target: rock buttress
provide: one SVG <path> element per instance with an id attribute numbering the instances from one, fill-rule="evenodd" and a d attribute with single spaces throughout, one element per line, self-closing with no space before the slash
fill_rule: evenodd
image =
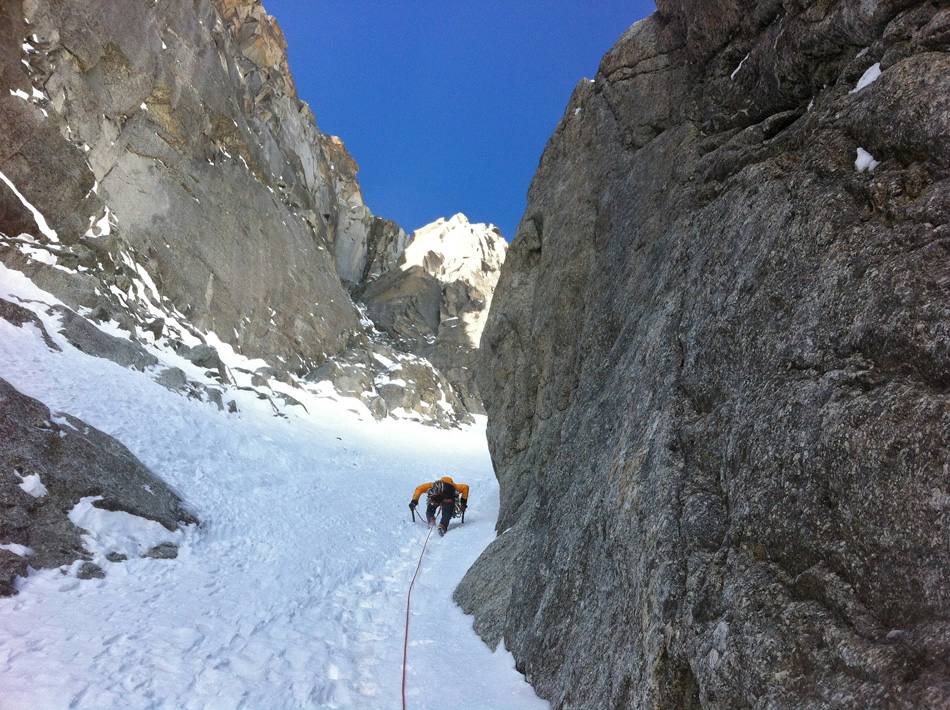
<path id="1" fill-rule="evenodd" d="M 482 341 L 480 386 L 489 415 L 489 444 L 501 487 L 500 535 L 469 572 L 455 594 L 489 643 L 504 642 L 531 683 L 556 708 L 922 708 L 950 704 L 950 547 L 950 494 L 946 458 L 950 436 L 950 308 L 948 104 L 950 17 L 938 4 L 906 2 L 661 2 L 657 13 L 630 28 L 604 59 L 594 81 L 581 81 L 542 157 L 523 220 L 511 245 Z"/>

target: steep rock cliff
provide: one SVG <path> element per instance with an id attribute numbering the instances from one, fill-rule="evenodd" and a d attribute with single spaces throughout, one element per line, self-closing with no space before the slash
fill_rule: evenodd
<path id="1" fill-rule="evenodd" d="M 594 81 L 581 81 L 542 157 L 523 220 L 511 245 L 482 343 L 481 389 L 488 409 L 490 448 L 502 488 L 498 538 L 475 564 L 455 594 L 490 644 L 503 640 L 530 681 L 557 708 L 930 708 L 950 705 L 950 484 L 947 473 L 950 380 L 948 220 L 950 213 L 950 14 L 943 3 L 903 1 L 660 1 L 657 13 L 630 28 L 604 58 Z"/>
<path id="2" fill-rule="evenodd" d="M 138 337 L 146 330 L 174 338 L 176 328 L 212 333 L 251 357 L 262 357 L 279 369 L 301 374 L 342 349 L 359 329 L 358 315 L 340 282 L 392 264 L 405 244 L 404 231 L 368 213 L 356 181 L 356 165 L 339 139 L 319 132 L 309 107 L 298 99 L 288 70 L 283 33 L 257 0 L 144 3 L 112 0 L 108 4 L 80 5 L 59 0 L 11 0 L 0 7 L 0 72 L 4 89 L 0 98 L 0 170 L 7 179 L 0 187 L 0 256 L 73 305 L 92 309 L 119 320 Z M 32 207 L 49 220 L 47 228 L 35 223 Z"/>

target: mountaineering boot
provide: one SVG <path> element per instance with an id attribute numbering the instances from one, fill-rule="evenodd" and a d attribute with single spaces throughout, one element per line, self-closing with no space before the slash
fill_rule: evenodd
<path id="1" fill-rule="evenodd" d="M 435 525 L 435 518 L 428 518 L 428 524 L 431 528 L 431 526 Z"/>
<path id="2" fill-rule="evenodd" d="M 438 532 L 440 536 L 444 536 L 446 534 L 447 530 L 446 526 L 440 524 L 438 528 Z"/>

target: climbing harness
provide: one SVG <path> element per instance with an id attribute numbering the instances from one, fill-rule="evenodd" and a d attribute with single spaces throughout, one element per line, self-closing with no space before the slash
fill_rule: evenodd
<path id="1" fill-rule="evenodd" d="M 416 570 L 411 581 L 407 597 L 406 628 L 405 632 L 404 651 L 402 682 L 402 704 L 403 710 L 406 710 L 405 687 L 406 689 L 406 674 L 407 656 L 410 608 L 412 590 L 417 576 L 421 567 L 421 564 L 428 541 L 435 526 L 434 525 L 429 527 L 428 533 L 420 555 Z"/>

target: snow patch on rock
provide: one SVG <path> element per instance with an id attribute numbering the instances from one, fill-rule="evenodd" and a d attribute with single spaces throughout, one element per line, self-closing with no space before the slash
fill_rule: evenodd
<path id="1" fill-rule="evenodd" d="M 855 87 L 849 93 L 854 94 L 860 91 L 878 79 L 882 73 L 880 63 L 875 63 L 865 71 Z"/>
<path id="2" fill-rule="evenodd" d="M 855 168 L 858 172 L 871 171 L 880 164 L 869 152 L 859 146 L 857 149 L 857 157 L 855 161 Z"/>
<path id="3" fill-rule="evenodd" d="M 22 476 L 18 472 L 13 471 L 21 480 L 19 487 L 34 498 L 40 498 L 46 496 L 48 492 L 47 488 L 42 482 L 39 474 L 30 474 L 26 476 Z"/>

